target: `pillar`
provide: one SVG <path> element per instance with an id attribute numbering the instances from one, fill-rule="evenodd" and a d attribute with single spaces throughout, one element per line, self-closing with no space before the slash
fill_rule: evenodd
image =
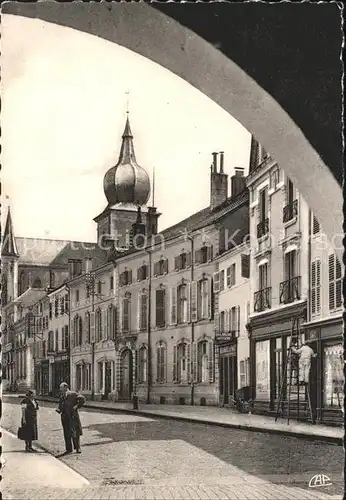
<path id="1" fill-rule="evenodd" d="M 105 377 L 106 365 L 106 361 L 103 361 L 103 365 L 102 378 L 102 389 L 101 391 L 104 395 L 105 391 Z"/>

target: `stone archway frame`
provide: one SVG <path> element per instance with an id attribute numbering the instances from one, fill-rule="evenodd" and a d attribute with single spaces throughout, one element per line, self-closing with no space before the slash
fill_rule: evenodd
<path id="1" fill-rule="evenodd" d="M 33 3 L 25 3 L 13 2 L 6 5 L 5 13 L 35 18 L 68 27 L 100 37 L 125 47 L 163 66 L 183 79 L 202 92 L 238 120 L 262 144 L 289 176 L 316 215 L 324 232 L 342 260 L 342 251 L 341 238 L 335 239 L 337 235 L 342 235 L 342 195 L 341 188 L 328 168 L 297 126 L 283 108 L 244 71 L 216 48 L 174 20 L 145 3 L 56 3 L 45 2 Z"/>

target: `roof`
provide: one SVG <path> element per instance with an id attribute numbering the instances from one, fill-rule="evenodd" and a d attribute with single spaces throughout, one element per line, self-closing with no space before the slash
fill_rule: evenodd
<path id="1" fill-rule="evenodd" d="M 107 251 L 99 247 L 97 243 L 83 242 L 68 242 L 60 251 L 50 263 L 49 266 L 52 268 L 66 267 L 69 260 L 77 259 L 76 260 L 82 259 L 89 258 L 93 260 L 93 268 L 97 267 L 103 264 L 107 261 Z"/>
<path id="2" fill-rule="evenodd" d="M 16 240 L 14 236 L 13 225 L 10 211 L 10 207 L 8 210 L 4 234 L 2 242 L 1 252 L 1 256 L 18 257 L 18 251 L 16 243 Z"/>
<path id="3" fill-rule="evenodd" d="M 57 268 L 66 268 L 68 264 L 68 259 L 82 259 L 90 256 L 95 262 L 95 266 L 105 262 L 106 258 L 106 252 L 98 247 L 96 243 L 36 238 L 29 238 L 17 237 L 16 240 L 19 256 L 19 265 L 27 265 Z"/>
<path id="4" fill-rule="evenodd" d="M 22 307 L 23 308 L 28 308 L 33 306 L 34 305 L 41 299 L 46 295 L 46 291 L 44 289 L 40 289 L 28 288 L 22 295 L 17 298 L 14 302 L 19 303 Z"/>
<path id="5" fill-rule="evenodd" d="M 249 193 L 246 188 L 244 191 L 236 196 L 228 198 L 223 204 L 213 209 L 207 207 L 193 214 L 189 217 L 172 226 L 171 226 L 160 232 L 157 236 L 162 236 L 168 240 L 181 236 L 189 232 L 195 231 L 214 223 L 219 220 L 230 212 L 236 209 L 248 201 L 249 197 Z M 113 255 L 115 259 L 127 256 L 142 251 L 142 250 L 132 248 L 123 252 L 117 252 Z"/>
<path id="6" fill-rule="evenodd" d="M 16 237 L 16 241 L 19 255 L 19 265 L 49 266 L 51 262 L 56 256 L 67 244 L 66 240 L 58 240 L 38 238 L 34 238 Z"/>

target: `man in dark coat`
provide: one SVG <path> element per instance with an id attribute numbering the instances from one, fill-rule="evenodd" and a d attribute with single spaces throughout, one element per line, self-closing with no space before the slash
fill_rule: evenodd
<path id="1" fill-rule="evenodd" d="M 60 397 L 57 412 L 61 414 L 61 419 L 64 435 L 66 451 L 65 451 L 64 455 L 71 454 L 74 448 L 77 453 L 81 453 L 80 442 L 80 437 L 83 433 L 78 410 L 85 404 L 85 397 L 74 391 L 70 391 L 68 386 L 65 382 L 60 385 Z"/>

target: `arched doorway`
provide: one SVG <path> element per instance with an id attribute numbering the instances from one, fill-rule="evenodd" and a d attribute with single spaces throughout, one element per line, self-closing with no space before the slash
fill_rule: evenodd
<path id="1" fill-rule="evenodd" d="M 120 399 L 127 400 L 131 399 L 133 388 L 133 357 L 131 349 L 126 349 L 121 353 L 120 366 Z"/>

